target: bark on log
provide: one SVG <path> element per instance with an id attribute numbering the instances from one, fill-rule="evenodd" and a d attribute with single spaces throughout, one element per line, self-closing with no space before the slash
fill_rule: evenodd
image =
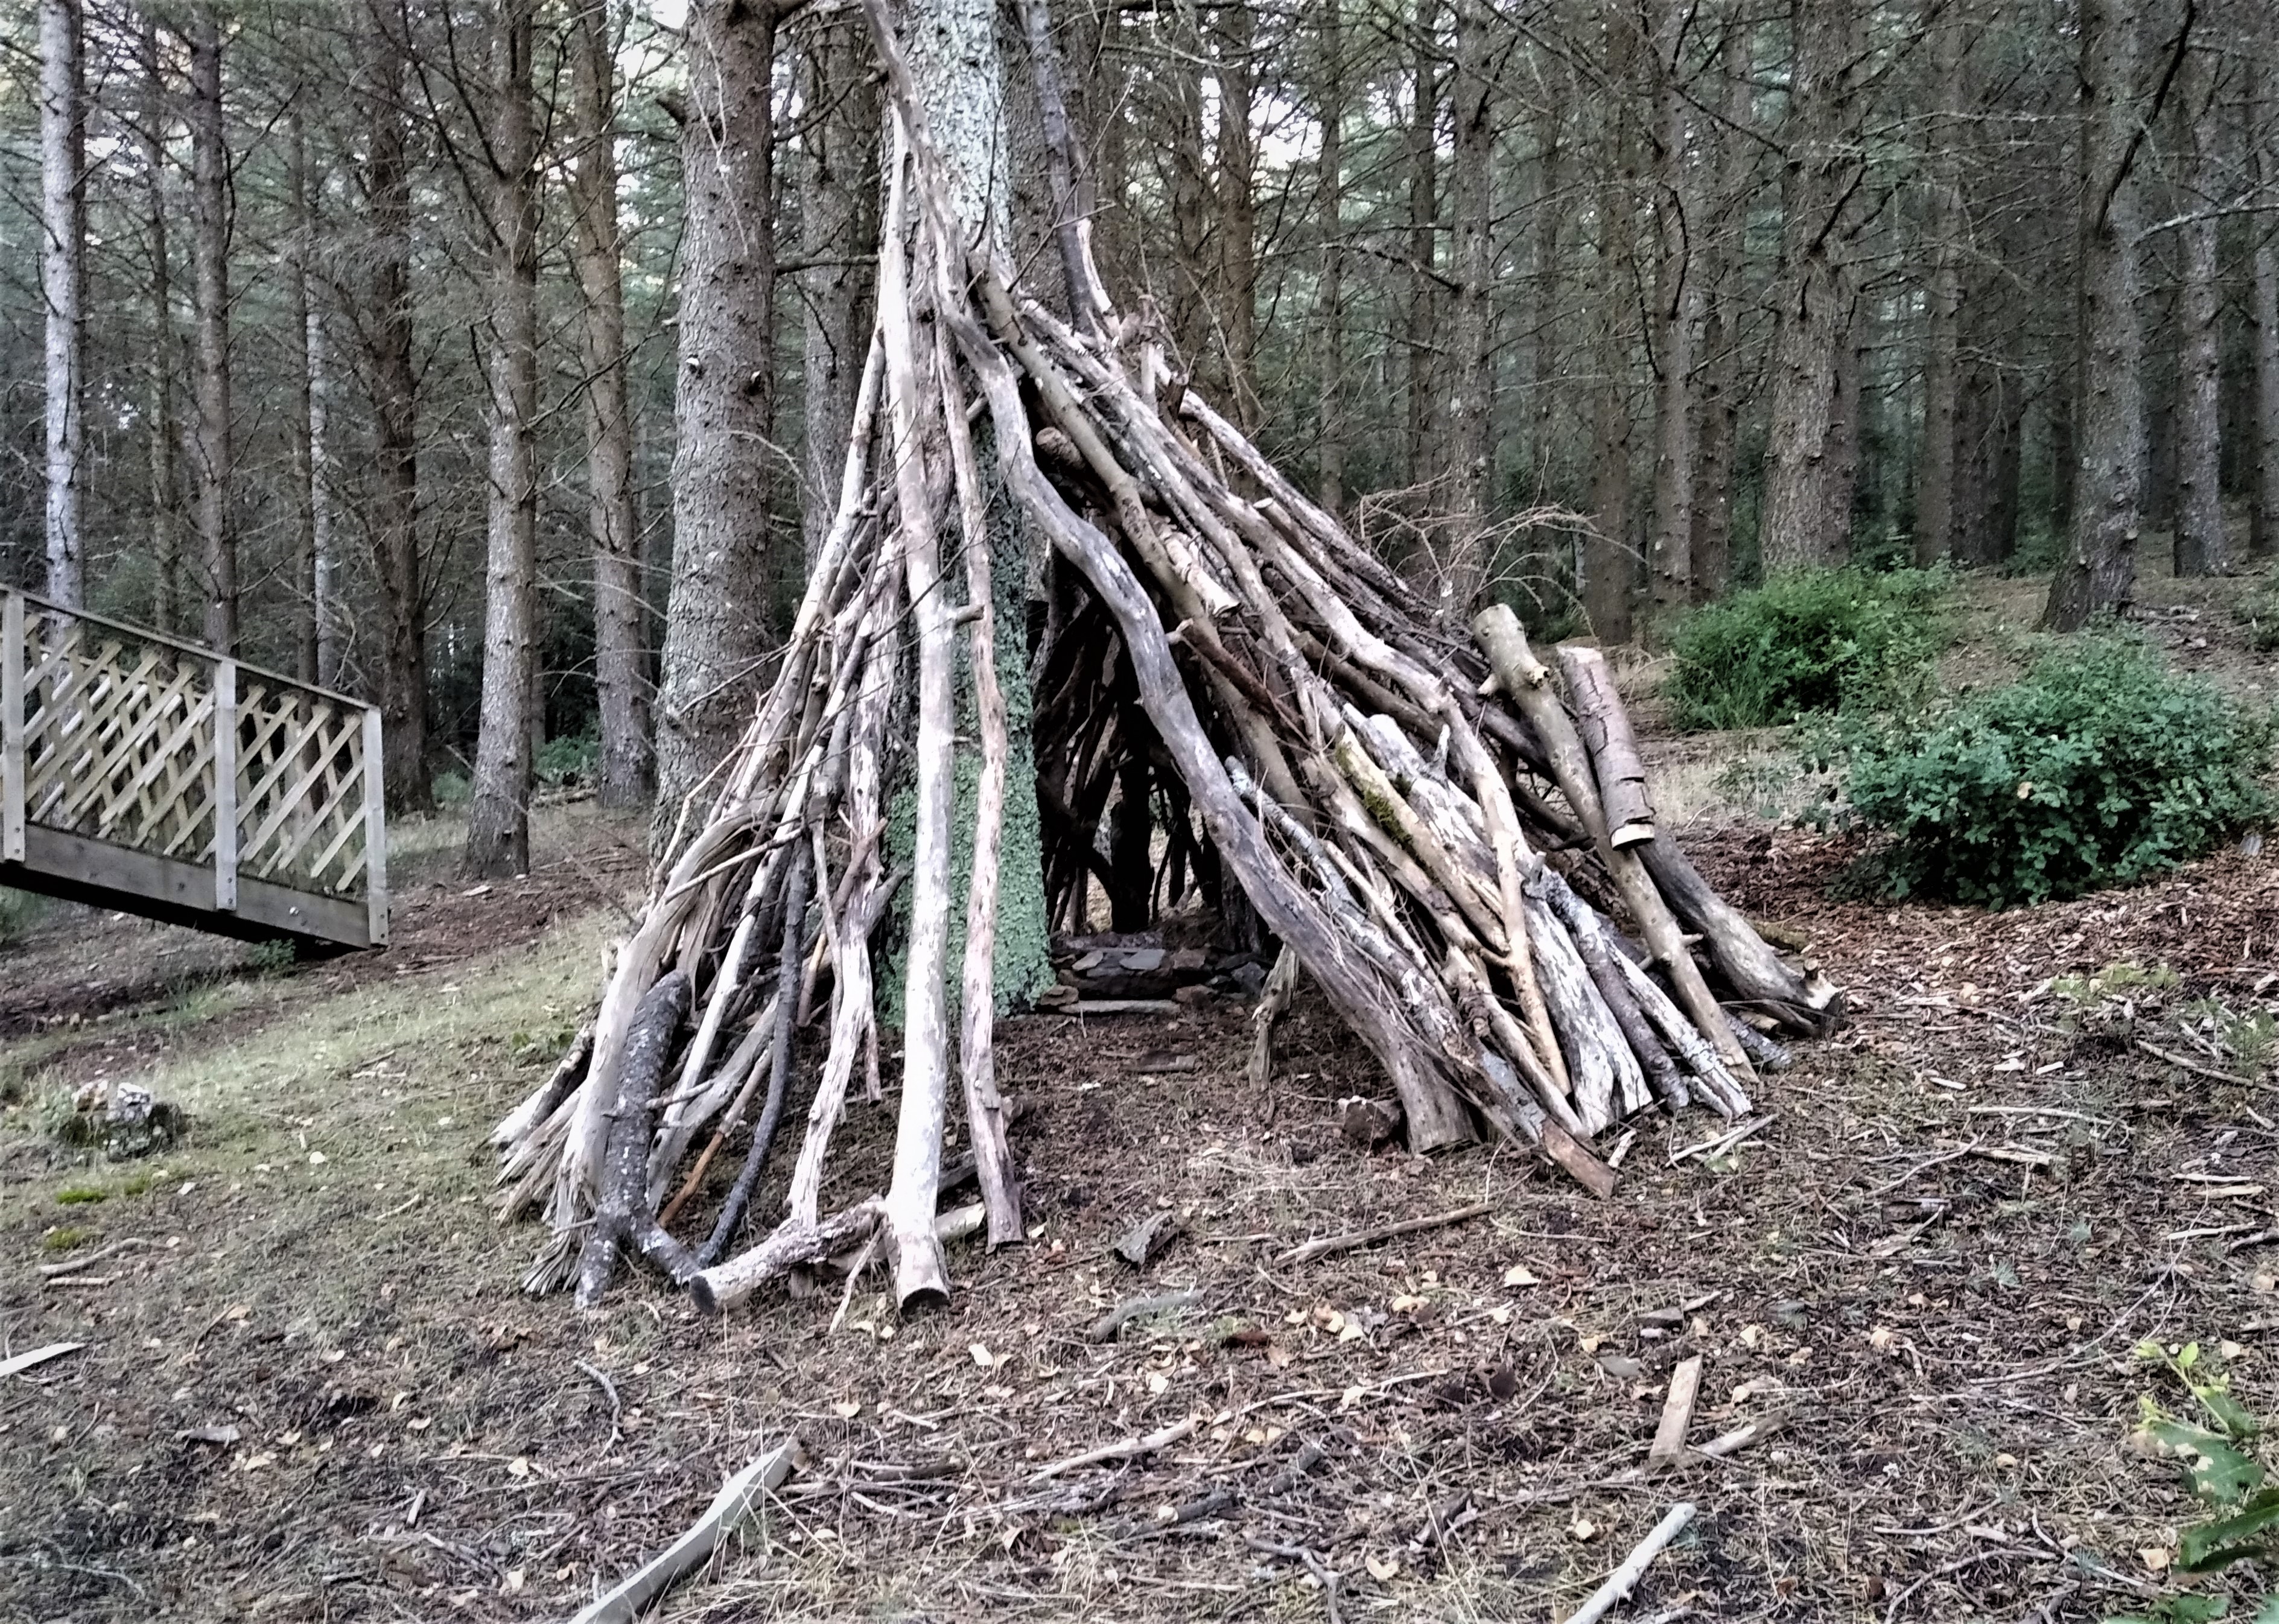
<path id="1" fill-rule="evenodd" d="M 1562 645 L 1556 651 L 1579 733 L 1592 770 L 1611 844 L 1618 849 L 1653 840 L 1656 833 L 1654 810 L 1632 729 L 1602 654 L 1596 648 Z"/>
<path id="2" fill-rule="evenodd" d="M 620 1243 L 634 1237 L 636 1218 L 648 1216 L 648 1162 L 656 1088 L 692 999 L 688 977 L 676 970 L 664 976 L 641 1000 L 634 1012 L 618 1076 L 610 1119 L 602 1197 L 578 1265 L 577 1302 L 581 1309 L 596 1306 L 613 1271 Z"/>

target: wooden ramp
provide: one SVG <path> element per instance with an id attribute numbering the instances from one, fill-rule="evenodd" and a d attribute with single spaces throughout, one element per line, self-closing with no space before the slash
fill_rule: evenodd
<path id="1" fill-rule="evenodd" d="M 287 938 L 360 948 L 385 944 L 388 926 L 379 711 L 373 706 L 234 661 L 192 644 L 11 590 L 0 601 L 0 884 L 249 939 Z"/>

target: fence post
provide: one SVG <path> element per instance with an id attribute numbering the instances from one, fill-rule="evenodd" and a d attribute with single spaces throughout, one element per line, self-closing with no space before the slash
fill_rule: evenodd
<path id="1" fill-rule="evenodd" d="M 238 906 L 238 823 L 236 663 L 225 657 L 216 661 L 214 677 L 214 905 L 218 911 L 234 911 Z"/>
<path id="2" fill-rule="evenodd" d="M 25 752 L 25 601 L 20 593 L 9 591 L 0 604 L 0 861 L 20 862 L 26 859 L 27 785 Z"/>
<path id="3" fill-rule="evenodd" d="M 388 902 L 382 764 L 382 730 L 380 711 L 377 706 L 367 706 L 363 714 L 363 782 L 364 795 L 364 856 L 366 874 L 369 946 L 384 946 L 388 938 Z"/>

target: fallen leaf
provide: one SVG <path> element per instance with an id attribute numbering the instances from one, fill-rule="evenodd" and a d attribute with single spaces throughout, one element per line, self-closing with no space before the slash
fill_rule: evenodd
<path id="1" fill-rule="evenodd" d="M 1159 1396 L 1167 1392 L 1170 1385 L 1170 1378 L 1163 1373 L 1157 1372 L 1148 1375 L 1147 1385 L 1151 1394 Z"/>
<path id="2" fill-rule="evenodd" d="M 188 1429 L 177 1433 L 178 1438 L 186 1441 L 226 1446 L 239 1443 L 242 1436 L 240 1429 L 234 1425 L 219 1425 Z"/>
<path id="3" fill-rule="evenodd" d="M 1427 1306 L 1427 1299 L 1420 1296 L 1404 1293 L 1394 1296 L 1390 1304 L 1391 1312 L 1397 1314 L 1413 1314 Z"/>
<path id="4" fill-rule="evenodd" d="M 1579 1518 L 1569 1525 L 1568 1531 L 1571 1537 L 1581 1542 L 1587 1542 L 1595 1537 L 1599 1530 L 1594 1523 L 1586 1519 Z"/>
<path id="5" fill-rule="evenodd" d="M 510 1461 L 507 1468 L 510 1475 L 518 1479 L 527 1479 L 532 1472 L 531 1464 L 526 1457 L 518 1457 Z"/>
<path id="6" fill-rule="evenodd" d="M 2166 1572 L 2173 1559 L 2173 1552 L 2167 1549 L 2160 1547 L 2150 1547 L 2140 1550 L 2137 1553 L 2146 1570 L 2155 1573 Z"/>
<path id="7" fill-rule="evenodd" d="M 851 1420 L 860 1413 L 862 1406 L 858 1402 L 845 1400 L 833 1402 L 832 1408 L 834 1413 L 841 1419 Z"/>
<path id="8" fill-rule="evenodd" d="M 1646 1367 L 1640 1360 L 1626 1355 L 1608 1353 L 1598 1356 L 1597 1363 L 1603 1373 L 1618 1381 L 1634 1381 L 1643 1375 Z"/>
<path id="9" fill-rule="evenodd" d="M 1397 1559 L 1389 1558 L 1381 1559 L 1374 1555 L 1367 1555 L 1365 1559 L 1365 1565 L 1371 1576 L 1381 1582 L 1393 1579 L 1400 1573 L 1400 1565 Z"/>
<path id="10" fill-rule="evenodd" d="M 1539 1280 L 1526 1266 L 1515 1264 L 1507 1270 L 1503 1277 L 1504 1285 L 1513 1287 L 1532 1286 L 1540 1283 Z"/>
<path id="11" fill-rule="evenodd" d="M 997 1362 L 991 1352 L 984 1344 L 977 1342 L 970 1344 L 969 1352 L 976 1365 L 986 1370 L 995 1369 Z"/>

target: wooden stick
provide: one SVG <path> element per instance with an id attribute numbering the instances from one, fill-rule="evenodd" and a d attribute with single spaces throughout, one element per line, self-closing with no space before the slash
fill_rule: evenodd
<path id="1" fill-rule="evenodd" d="M 1747 1422 L 1700 1446 L 1696 1453 L 1715 1459 L 1723 1459 L 1780 1431 L 1785 1425 L 1788 1418 L 1785 1413 L 1777 1412 Z"/>
<path id="2" fill-rule="evenodd" d="M 909 128 L 897 108 L 890 191 L 879 273 L 878 298 L 884 328 L 897 513 L 911 615 L 917 628 L 918 682 L 912 772 L 915 781 L 913 889 L 904 991 L 903 1073 L 892 1175 L 886 1210 L 898 1298 L 905 1305 L 948 1295 L 947 1268 L 932 1228 L 948 1091 L 947 948 L 951 896 L 951 824 L 954 794 L 955 714 L 953 624 L 940 590 L 940 560 L 926 474 L 926 444 L 939 427 L 918 392 L 906 253 L 906 172 L 911 165 Z"/>
<path id="3" fill-rule="evenodd" d="M 1198 1419 L 1191 1417 L 1147 1435 L 1102 1446 L 1053 1462 L 1031 1473 L 1029 1482 L 1041 1482 L 1082 1467 L 1127 1459 L 1157 1451 L 1186 1439 L 1198 1429 Z"/>
<path id="4" fill-rule="evenodd" d="M 936 361 L 959 507 L 969 598 L 969 663 L 982 755 L 976 789 L 961 988 L 960 1070 L 992 1249 L 1024 1238 L 1020 1201 L 1007 1138 L 1004 1103 L 996 1084 L 994 1048 L 996 996 L 994 977 L 999 896 L 999 868 L 1009 748 L 1007 709 L 997 671 L 992 553 L 986 504 L 953 355 L 945 341 L 937 349 Z"/>
<path id="5" fill-rule="evenodd" d="M 1680 1502 L 1673 1507 L 1594 1593 L 1566 1620 L 1566 1624 L 1595 1624 L 1629 1594 L 1655 1557 L 1674 1540 L 1693 1518 L 1697 1508 L 1691 1503 Z"/>
<path id="6" fill-rule="evenodd" d="M 1286 945 L 1281 946 L 1251 1017 L 1254 1030 L 1254 1042 L 1246 1077 L 1252 1087 L 1262 1092 L 1270 1084 L 1273 1054 L 1273 1028 L 1293 998 L 1301 963 L 1295 952 Z"/>
<path id="7" fill-rule="evenodd" d="M 802 1452 L 798 1439 L 793 1436 L 729 1478 L 705 1513 L 666 1550 L 577 1614 L 572 1624 L 630 1624 L 645 1614 L 651 1602 L 683 1575 L 709 1559 L 752 1511 L 763 1496 L 780 1487 L 789 1476 Z"/>
<path id="8" fill-rule="evenodd" d="M 1648 1456 L 1647 1467 L 1650 1472 L 1665 1469 L 1682 1462 L 1686 1453 L 1686 1439 L 1698 1393 L 1703 1365 L 1702 1357 L 1693 1356 L 1681 1362 L 1673 1373 L 1661 1416 Z"/>
<path id="9" fill-rule="evenodd" d="M 1438 1214 L 1406 1220 L 1362 1230 L 1310 1240 L 1278 1256 L 1276 1263 L 1285 1265 L 1307 1262 L 1326 1256 L 1373 1245 L 1386 1239 L 1455 1224 L 1490 1214 L 1500 1210 L 1498 1203 L 1484 1201 Z"/>
<path id="10" fill-rule="evenodd" d="M 77 1351 L 88 1344 L 77 1342 L 64 1342 L 47 1344 L 0 1360 L 0 1381 L 24 1373 L 50 1360 Z"/>

